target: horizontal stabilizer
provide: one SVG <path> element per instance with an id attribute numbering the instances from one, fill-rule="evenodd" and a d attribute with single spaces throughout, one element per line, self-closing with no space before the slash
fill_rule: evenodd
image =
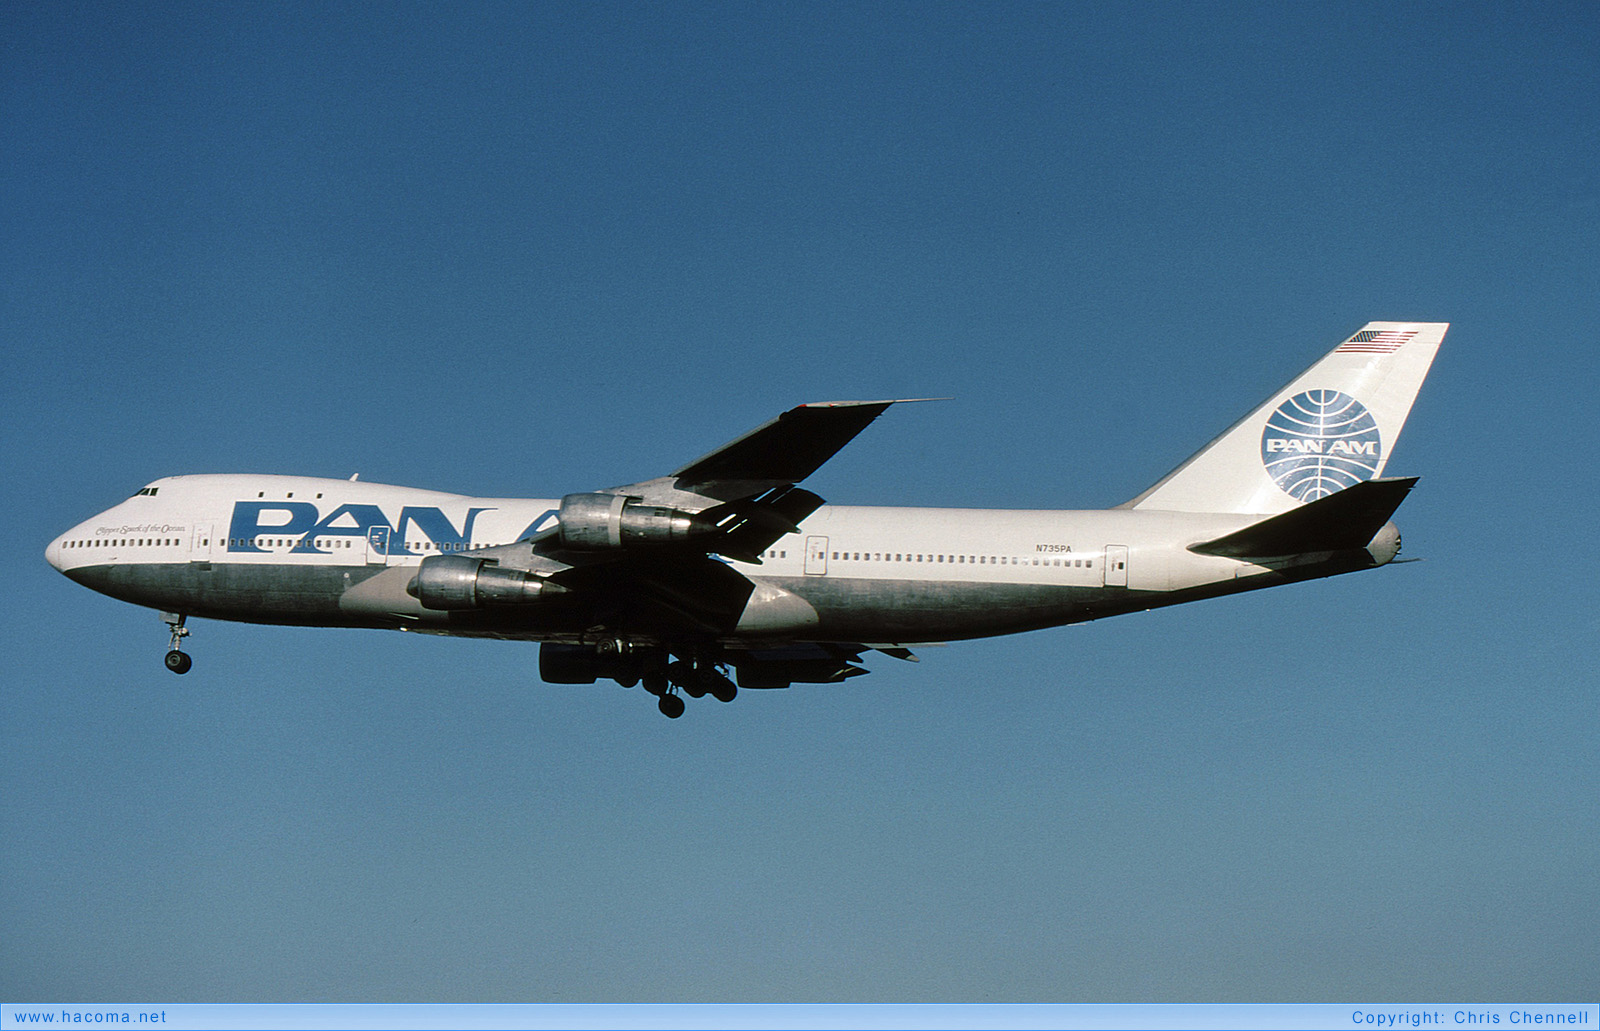
<path id="1" fill-rule="evenodd" d="M 1367 547 L 1417 482 L 1417 477 L 1375 479 L 1363 482 L 1209 542 L 1193 545 L 1188 550 L 1202 554 L 1241 559 L 1274 557 L 1319 552 L 1347 551 Z"/>

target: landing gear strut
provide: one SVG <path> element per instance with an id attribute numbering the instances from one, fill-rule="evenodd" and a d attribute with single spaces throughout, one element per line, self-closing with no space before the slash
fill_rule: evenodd
<path id="1" fill-rule="evenodd" d="M 680 718 L 685 709 L 685 703 L 679 691 L 694 698 L 700 698 L 708 694 L 724 702 L 732 701 L 737 692 L 736 684 L 717 669 L 716 663 L 707 658 L 673 660 L 666 668 L 665 675 L 645 676 L 645 686 L 651 693 L 659 695 L 658 706 L 663 714 L 672 719 Z"/>
<path id="2" fill-rule="evenodd" d="M 669 719 L 680 719 L 686 710 L 686 698 L 698 699 L 709 695 L 723 702 L 731 702 L 739 690 L 728 672 L 724 649 L 716 642 L 636 642 L 600 631 L 587 643 L 545 642 L 540 647 L 539 668 L 541 678 L 548 683 L 590 684 L 601 678 L 614 680 L 623 687 L 640 686 L 645 693 L 656 696 L 659 710 Z M 183 617 L 169 613 L 164 616 L 174 629 L 173 650 L 169 657 L 169 667 L 180 672 L 177 663 L 188 669 L 187 657 L 179 651 Z"/>
<path id="3" fill-rule="evenodd" d="M 176 674 L 186 674 L 192 666 L 192 658 L 181 650 L 182 640 L 191 633 L 185 626 L 186 615 L 173 613 L 162 613 L 162 617 L 171 630 L 170 649 L 165 656 L 165 667 Z"/>

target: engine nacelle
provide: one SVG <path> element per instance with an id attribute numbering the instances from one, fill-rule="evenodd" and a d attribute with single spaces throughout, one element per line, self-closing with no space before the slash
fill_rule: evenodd
<path id="1" fill-rule="evenodd" d="M 427 608 L 438 610 L 464 610 L 488 607 L 521 605 L 543 600 L 555 594 L 566 593 L 564 588 L 540 579 L 525 571 L 502 567 L 492 561 L 468 555 L 451 554 L 426 557 L 405 590 Z"/>
<path id="2" fill-rule="evenodd" d="M 637 652 L 619 651 L 600 652 L 594 645 L 573 645 L 550 642 L 540 644 L 539 659 L 540 678 L 548 684 L 591 684 L 600 679 L 613 679 L 629 687 L 637 683 L 643 670 L 643 656 Z"/>
<path id="3" fill-rule="evenodd" d="M 568 547 L 587 550 L 609 550 L 644 544 L 663 544 L 683 542 L 716 531 L 693 513 L 668 507 L 645 505 L 637 498 L 605 493 L 580 493 L 563 496 L 558 513 L 560 540 Z"/>

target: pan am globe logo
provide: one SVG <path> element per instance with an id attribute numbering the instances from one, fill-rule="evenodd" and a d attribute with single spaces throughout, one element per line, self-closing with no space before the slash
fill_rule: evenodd
<path id="1" fill-rule="evenodd" d="M 1261 441 L 1262 462 L 1275 483 L 1296 500 L 1310 502 L 1372 478 L 1379 468 L 1383 451 L 1378 427 L 1371 413 L 1353 397 L 1337 390 L 1309 390 L 1285 400 L 1268 419 Z"/>

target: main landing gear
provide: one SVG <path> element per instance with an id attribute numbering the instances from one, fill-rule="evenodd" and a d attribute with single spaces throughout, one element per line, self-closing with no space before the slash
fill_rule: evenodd
<path id="1" fill-rule="evenodd" d="M 165 656 L 165 667 L 176 674 L 186 674 L 192 666 L 192 658 L 181 650 L 181 641 L 191 633 L 185 626 L 186 615 L 173 613 L 162 613 L 162 617 L 171 630 L 170 649 Z"/>
<path id="2" fill-rule="evenodd" d="M 665 672 L 646 673 L 641 679 L 642 686 L 650 693 L 658 696 L 658 709 L 670 720 L 683 716 L 686 706 L 682 693 L 697 699 L 708 694 L 723 702 L 731 702 L 737 694 L 737 686 L 711 662 L 704 660 L 676 660 L 667 665 Z"/>
<path id="3" fill-rule="evenodd" d="M 591 644 L 541 643 L 539 659 L 540 678 L 551 684 L 592 684 L 601 679 L 610 679 L 625 687 L 642 686 L 646 692 L 657 697 L 659 710 L 670 719 L 679 719 L 685 711 L 684 695 L 698 699 L 708 694 L 723 702 L 731 702 L 737 694 L 736 683 L 721 671 L 723 651 L 715 644 L 695 643 L 675 651 L 671 645 L 635 645 L 624 638 L 602 637 Z"/>

